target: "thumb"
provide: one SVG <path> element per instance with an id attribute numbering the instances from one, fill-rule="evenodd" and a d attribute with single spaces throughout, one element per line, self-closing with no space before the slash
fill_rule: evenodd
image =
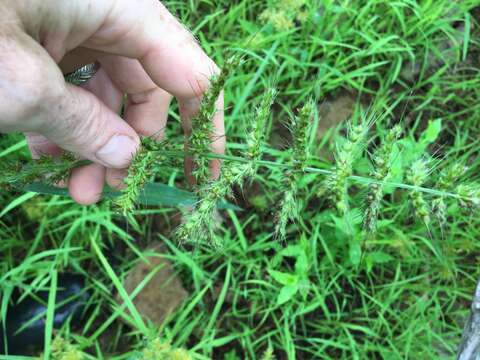
<path id="1" fill-rule="evenodd" d="M 48 107 L 48 116 L 43 117 L 44 120 L 37 131 L 62 148 L 73 152 L 81 156 L 110 168 L 116 168 L 120 169 L 128 167 L 133 156 L 138 149 L 140 141 L 136 132 L 124 121 L 93 94 L 77 86 L 65 84 L 63 96 L 53 98 L 59 102 Z"/>
<path id="2" fill-rule="evenodd" d="M 0 46 L 2 53 L 0 60 L 0 132 L 35 132 L 44 136 L 53 143 L 64 149 L 110 168 L 127 168 L 139 146 L 139 137 L 132 128 L 93 94 L 79 87 L 65 83 L 63 76 L 57 65 L 45 50 L 29 36 L 21 32 L 12 30 L 11 37 L 3 37 L 0 30 Z"/>

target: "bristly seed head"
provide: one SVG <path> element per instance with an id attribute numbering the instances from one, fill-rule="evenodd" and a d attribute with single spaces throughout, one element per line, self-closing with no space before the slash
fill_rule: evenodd
<path id="1" fill-rule="evenodd" d="M 414 189 L 409 192 L 409 196 L 415 212 L 415 215 L 421 219 L 427 227 L 431 221 L 430 214 L 430 210 L 428 205 L 421 191 Z M 413 163 L 410 170 L 407 174 L 407 182 L 416 187 L 420 187 L 424 185 L 428 177 L 428 172 L 427 163 L 425 159 L 419 159 Z"/>
<path id="2" fill-rule="evenodd" d="M 276 225 L 275 230 L 275 235 L 281 239 L 285 239 L 286 235 L 286 227 L 289 221 L 295 221 L 298 217 L 299 207 L 297 198 L 298 188 L 298 184 L 307 166 L 310 155 L 310 139 L 312 118 L 315 104 L 313 100 L 309 100 L 298 112 L 298 115 L 293 117 L 291 122 L 290 129 L 294 138 L 292 153 L 292 157 L 291 161 L 292 169 L 286 177 L 284 188 L 284 194 L 280 204 L 279 210 L 275 218 Z"/>
<path id="3" fill-rule="evenodd" d="M 332 175 L 328 176 L 323 183 L 319 192 L 319 195 L 327 194 L 339 213 L 342 215 L 346 214 L 349 208 L 348 201 L 348 179 L 352 174 L 352 168 L 354 160 L 361 154 L 366 142 L 366 138 L 370 125 L 370 121 L 364 120 L 361 124 L 355 125 L 349 124 L 347 134 L 347 138 L 341 145 L 337 143 L 337 148 L 335 157 L 336 165 Z"/>
<path id="4" fill-rule="evenodd" d="M 176 229 L 176 238 L 181 242 L 192 242 L 196 243 L 207 242 L 213 245 L 220 246 L 215 238 L 216 223 L 214 220 L 215 210 L 218 202 L 224 198 L 232 195 L 232 187 L 236 185 L 241 187 L 245 179 L 255 175 L 257 165 L 256 162 L 261 159 L 262 154 L 261 149 L 266 136 L 266 123 L 269 116 L 271 107 L 276 93 L 274 89 L 270 89 L 266 94 L 256 112 L 256 117 L 252 118 L 252 122 L 247 139 L 248 148 L 246 153 L 247 157 L 250 161 L 246 163 L 236 165 L 228 164 L 223 167 L 220 178 L 216 181 L 209 181 L 204 183 L 197 187 L 196 192 L 199 200 L 194 209 L 185 215 L 182 224 Z"/>
<path id="5" fill-rule="evenodd" d="M 453 190 L 459 178 L 463 176 L 466 172 L 469 169 L 461 163 L 457 163 L 452 166 L 441 172 L 440 177 L 437 183 L 437 190 L 442 191 L 448 192 Z M 437 220 L 439 224 L 442 229 L 446 226 L 447 222 L 447 206 L 445 196 L 439 196 L 432 200 L 432 212 L 434 216 Z"/>
<path id="6" fill-rule="evenodd" d="M 240 63 L 240 58 L 235 56 L 228 59 L 221 70 L 220 74 L 213 76 L 210 80 L 210 85 L 206 92 L 202 96 L 198 113 L 191 119 L 192 127 L 192 131 L 188 141 L 188 145 L 192 155 L 195 167 L 192 173 L 195 178 L 197 186 L 210 182 L 209 161 L 204 155 L 211 153 L 211 145 L 216 136 L 222 136 L 225 134 L 215 134 L 213 126 L 212 120 L 218 110 L 217 105 L 217 101 L 225 85 L 226 81 L 230 75 Z"/>
<path id="7" fill-rule="evenodd" d="M 402 133 L 401 127 L 396 124 L 387 134 L 382 145 L 373 157 L 374 170 L 371 172 L 371 176 L 382 183 L 370 183 L 368 192 L 365 203 L 365 212 L 363 222 L 363 226 L 366 231 L 371 234 L 375 233 L 380 209 L 380 205 L 383 195 L 383 182 L 387 180 L 390 175 L 391 168 L 393 160 L 393 148 Z"/>

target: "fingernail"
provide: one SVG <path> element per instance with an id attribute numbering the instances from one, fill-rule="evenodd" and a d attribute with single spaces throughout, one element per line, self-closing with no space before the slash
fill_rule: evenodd
<path id="1" fill-rule="evenodd" d="M 96 153 L 96 157 L 101 161 L 107 166 L 113 168 L 119 168 L 119 169 L 128 167 L 133 156 L 137 150 L 137 143 L 133 139 L 128 136 L 124 135 L 115 135 Z"/>

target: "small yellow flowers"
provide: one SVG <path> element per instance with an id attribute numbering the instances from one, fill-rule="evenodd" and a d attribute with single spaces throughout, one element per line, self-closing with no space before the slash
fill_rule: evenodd
<path id="1" fill-rule="evenodd" d="M 260 16 L 261 20 L 272 25 L 276 30 L 281 31 L 289 30 L 293 28 L 295 20 L 302 22 L 306 21 L 308 19 L 308 15 L 305 11 L 301 11 L 302 7 L 306 4 L 306 0 L 282 0 L 277 2 L 274 6 L 270 7 L 263 12 Z"/>

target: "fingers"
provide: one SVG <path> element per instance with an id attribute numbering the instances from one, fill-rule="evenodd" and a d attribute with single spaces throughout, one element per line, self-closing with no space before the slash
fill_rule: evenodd
<path id="1" fill-rule="evenodd" d="M 93 204 L 99 201 L 101 197 L 105 180 L 105 174 L 106 170 L 104 166 L 99 164 L 90 164 L 73 170 L 68 183 L 69 193 L 73 200 L 80 204 L 85 205 Z"/>
<path id="2" fill-rule="evenodd" d="M 49 112 L 49 118 L 55 120 L 46 122 L 43 129 L 39 129 L 45 136 L 63 148 L 107 167 L 122 169 L 128 166 L 139 145 L 139 138 L 135 131 L 96 97 L 87 91 L 67 84 L 63 99 L 58 99 L 61 104 Z"/>
<path id="3" fill-rule="evenodd" d="M 37 133 L 27 133 L 25 134 L 27 141 L 27 143 L 33 159 L 38 159 L 44 155 L 51 155 L 55 157 L 60 156 L 63 150 L 60 148 L 45 137 Z"/>
<path id="4" fill-rule="evenodd" d="M 149 75 L 157 85 L 175 96 L 179 102 L 179 107 L 186 135 L 190 135 L 191 127 L 190 119 L 197 114 L 203 94 L 207 91 L 212 76 L 218 73 L 218 69 L 214 62 L 207 56 L 194 40 L 192 36 L 169 14 L 164 17 L 171 19 L 162 25 L 163 29 L 159 29 L 151 35 L 152 40 L 149 44 L 149 49 L 140 60 Z M 225 151 L 225 141 L 223 99 L 223 93 L 216 103 L 217 111 L 212 119 L 213 127 L 212 142 L 211 147 L 213 152 L 221 154 Z M 210 165 L 213 178 L 218 178 L 220 171 L 220 160 L 213 160 Z M 187 176 L 192 183 L 191 173 L 193 165 L 190 159 L 186 159 L 185 166 Z M 167 38 L 154 35 L 164 33 L 169 30 L 173 35 Z"/>
<path id="5" fill-rule="evenodd" d="M 92 164 L 72 170 L 68 186 L 71 197 L 79 204 L 88 205 L 98 202 L 102 194 L 106 173 L 115 174 L 115 170 L 122 174 L 126 171 L 110 169 L 106 170 L 104 166 L 97 164 Z M 122 103 L 122 93 L 113 84 L 104 70 L 100 69 L 95 76 L 84 85 L 82 87 L 96 96 L 115 113 L 119 113 Z M 42 135 L 34 133 L 26 133 L 27 140 L 33 158 L 38 158 L 43 155 L 48 155 L 59 156 L 63 150 Z M 107 180 L 112 187 L 120 187 L 123 177 L 109 181 L 108 175 Z"/>
<path id="6" fill-rule="evenodd" d="M 164 90 L 159 88 L 150 78 L 137 60 L 127 58 L 118 56 L 107 56 L 101 56 L 99 60 L 102 66 L 115 84 L 121 91 L 127 94 L 127 102 L 125 108 L 124 118 L 137 132 L 139 135 L 152 137 L 158 140 L 163 139 L 164 130 L 166 125 L 168 115 L 168 111 L 172 96 Z"/>
<path id="7" fill-rule="evenodd" d="M 127 94 L 127 102 L 125 108 L 124 117 L 128 124 L 133 127 L 138 134 L 142 136 L 147 136 L 159 140 L 163 139 L 168 113 L 168 111 L 172 96 L 160 88 L 151 80 L 137 60 L 130 59 L 118 56 L 112 56 L 106 55 L 99 58 L 100 63 L 117 87 Z M 121 189 L 124 185 L 123 180 L 128 174 L 127 170 L 107 169 L 106 180 L 110 187 L 117 189 Z"/>
<path id="8" fill-rule="evenodd" d="M 135 14 L 125 14 L 126 3 L 122 1 L 117 1 L 100 31 L 84 45 L 99 50 L 138 59 L 149 76 L 158 87 L 173 95 L 178 99 L 182 118 L 188 131 L 190 119 L 197 113 L 199 106 L 199 100 L 208 88 L 212 76 L 218 72 L 217 66 L 203 51 L 198 45 L 191 34 L 159 3 L 155 1 L 147 1 L 140 3 Z M 223 109 L 223 94 L 217 103 L 218 110 L 213 120 L 214 129 L 212 150 L 221 154 L 225 148 Z M 219 173 L 220 162 L 215 160 L 211 166 L 215 176 Z M 138 24 L 139 12 L 144 20 L 143 26 L 139 27 L 132 25 Z M 129 31 L 125 31 L 124 24 L 131 24 Z"/>

